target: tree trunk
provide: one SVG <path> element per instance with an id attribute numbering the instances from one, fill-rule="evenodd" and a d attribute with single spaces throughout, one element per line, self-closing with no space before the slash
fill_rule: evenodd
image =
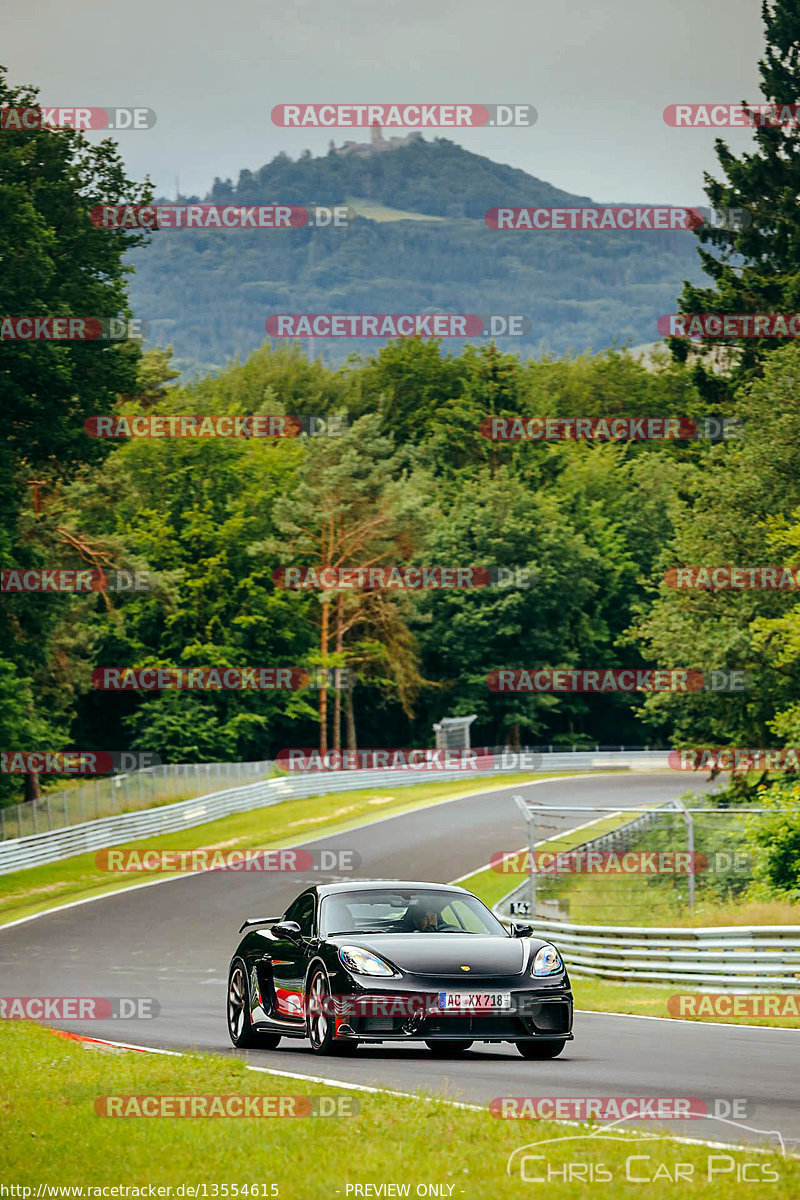
<path id="1" fill-rule="evenodd" d="M 341 688 L 336 686 L 334 690 L 333 740 L 333 748 L 338 752 L 341 748 Z M 343 624 L 342 620 L 343 614 L 344 597 L 341 592 L 337 599 L 335 649 L 338 655 L 342 651 L 343 637 Z M 338 668 L 335 669 L 338 675 Z"/>
<path id="2" fill-rule="evenodd" d="M 346 710 L 347 730 L 348 750 L 357 750 L 357 742 L 354 712 L 353 691 L 351 677 L 348 673 L 348 685 L 346 693 Z"/>
<path id="3" fill-rule="evenodd" d="M 24 800 L 32 802 L 37 801 L 41 799 L 39 774 L 35 772 L 24 775 Z"/>
<path id="4" fill-rule="evenodd" d="M 324 683 L 320 689 L 319 704 L 320 739 L 320 753 L 325 754 L 328 748 L 327 727 L 327 688 Z M 322 605 L 320 646 L 324 669 L 327 669 L 327 660 L 329 640 L 329 614 L 330 604 L 326 600 Z"/>
<path id="5" fill-rule="evenodd" d="M 514 723 L 510 729 L 510 739 L 511 749 L 519 751 L 521 743 L 520 734 L 520 723 Z"/>

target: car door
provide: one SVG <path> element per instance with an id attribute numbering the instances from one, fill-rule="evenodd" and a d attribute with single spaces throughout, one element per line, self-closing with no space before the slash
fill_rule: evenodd
<path id="1" fill-rule="evenodd" d="M 276 938 L 272 948 L 272 972 L 277 1015 L 285 1018 L 304 1019 L 304 1010 L 303 1006 L 305 975 L 311 951 L 311 941 L 315 928 L 315 897 L 313 892 L 307 892 L 294 901 L 285 914 L 282 920 L 298 922 L 302 934 L 297 940 L 290 938 Z"/>

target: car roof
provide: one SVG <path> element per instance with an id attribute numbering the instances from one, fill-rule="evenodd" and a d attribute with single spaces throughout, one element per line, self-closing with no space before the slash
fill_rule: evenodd
<path id="1" fill-rule="evenodd" d="M 321 897 L 328 895 L 360 891 L 379 890 L 390 888 L 396 888 L 400 890 L 427 890 L 466 894 L 471 894 L 466 889 L 454 884 L 440 884 L 427 881 L 411 881 L 391 879 L 383 880 L 355 881 L 313 885 L 308 891 L 314 891 Z"/>

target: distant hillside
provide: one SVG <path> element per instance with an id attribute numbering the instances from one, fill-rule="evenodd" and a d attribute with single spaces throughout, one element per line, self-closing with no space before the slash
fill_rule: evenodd
<path id="1" fill-rule="evenodd" d="M 216 179 L 208 196 L 180 199 L 218 203 L 351 204 L 361 215 L 348 228 L 282 231 L 160 231 L 130 258 L 136 267 L 130 294 L 137 315 L 150 323 L 151 342 L 174 343 L 177 364 L 187 375 L 219 368 L 235 354 L 245 357 L 264 340 L 267 315 L 290 312 L 427 312 L 523 314 L 533 323 L 526 337 L 499 339 L 499 345 L 526 355 L 603 348 L 612 342 L 649 343 L 655 339 L 657 316 L 672 310 L 683 279 L 701 280 L 694 236 L 688 233 L 498 232 L 486 228 L 483 215 L 494 205 L 587 205 L 591 198 L 572 195 L 523 172 L 469 152 L 442 138 L 432 142 L 419 141 L 369 157 L 333 153 L 317 158 L 279 156 L 256 172 L 242 171 L 237 184 Z M 377 339 L 315 339 L 314 354 L 339 363 L 351 352 L 372 353 L 384 343 Z M 437 221 L 414 219 L 412 213 L 445 219 Z"/>
<path id="2" fill-rule="evenodd" d="M 502 165 L 467 151 L 445 138 L 428 142 L 421 138 L 407 146 L 366 157 L 331 152 L 321 157 L 300 157 L 296 162 L 281 154 L 256 172 L 241 171 L 237 185 L 216 178 L 207 202 L 264 203 L 267 197 L 295 204 L 314 202 L 324 204 L 343 203 L 347 195 L 361 196 L 395 208 L 452 218 L 464 217 L 482 220 L 487 210 L 498 204 L 525 205 L 576 205 L 592 203 L 589 197 L 575 196 L 512 167 Z"/>

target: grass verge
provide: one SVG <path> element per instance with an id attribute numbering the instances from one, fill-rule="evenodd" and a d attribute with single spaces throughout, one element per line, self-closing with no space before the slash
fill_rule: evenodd
<path id="1" fill-rule="evenodd" d="M 565 772 L 552 774 L 530 773 L 493 778 L 402 786 L 393 793 L 378 789 L 329 794 L 292 800 L 224 818 L 160 837 L 124 843 L 129 848 L 167 850 L 277 848 L 297 844 L 316 836 L 339 833 L 381 817 L 398 814 L 460 796 L 570 774 Z M 159 877 L 149 872 L 113 876 L 97 867 L 94 852 L 0 876 L 0 925 L 63 904 L 115 891 Z"/>
<path id="2" fill-rule="evenodd" d="M 500 1120 L 485 1112 L 458 1108 L 435 1096 L 428 1100 L 359 1092 L 247 1070 L 241 1059 L 192 1055 L 179 1058 L 89 1050 L 30 1023 L 0 1022 L 0 1073 L 4 1134 L 0 1147 L 0 1174 L 5 1184 L 37 1189 L 38 1185 L 92 1188 L 120 1186 L 145 1189 L 128 1195 L 148 1195 L 148 1186 L 172 1187 L 172 1195 L 215 1197 L 251 1195 L 277 1195 L 283 1200 L 329 1200 L 335 1196 L 419 1194 L 499 1200 L 520 1196 L 520 1184 L 551 1173 L 547 1194 L 555 1199 L 594 1196 L 596 1181 L 614 1181 L 614 1196 L 642 1196 L 642 1182 L 650 1181 L 648 1196 L 681 1200 L 689 1193 L 713 1200 L 729 1200 L 741 1194 L 739 1181 L 746 1163 L 748 1180 L 765 1182 L 747 1190 L 753 1196 L 800 1193 L 800 1162 L 754 1149 L 731 1151 L 681 1144 L 663 1136 L 647 1141 L 639 1134 L 587 1137 L 592 1126 L 567 1126 L 548 1121 Z M 333 1096 L 360 1107 L 356 1115 L 324 1118 L 109 1118 L 97 1115 L 94 1102 L 103 1096 Z M 518 1154 L 513 1175 L 505 1174 L 509 1154 L 528 1143 L 567 1137 L 530 1150 L 543 1158 L 525 1162 L 526 1179 L 521 1180 Z M 552 1075 L 559 1063 L 530 1063 L 532 1075 Z M 714 1122 L 699 1121 L 696 1136 L 715 1140 Z M 407 1185 L 408 1191 L 364 1191 L 366 1185 Z M 419 1185 L 437 1184 L 442 1190 L 416 1192 Z"/>

